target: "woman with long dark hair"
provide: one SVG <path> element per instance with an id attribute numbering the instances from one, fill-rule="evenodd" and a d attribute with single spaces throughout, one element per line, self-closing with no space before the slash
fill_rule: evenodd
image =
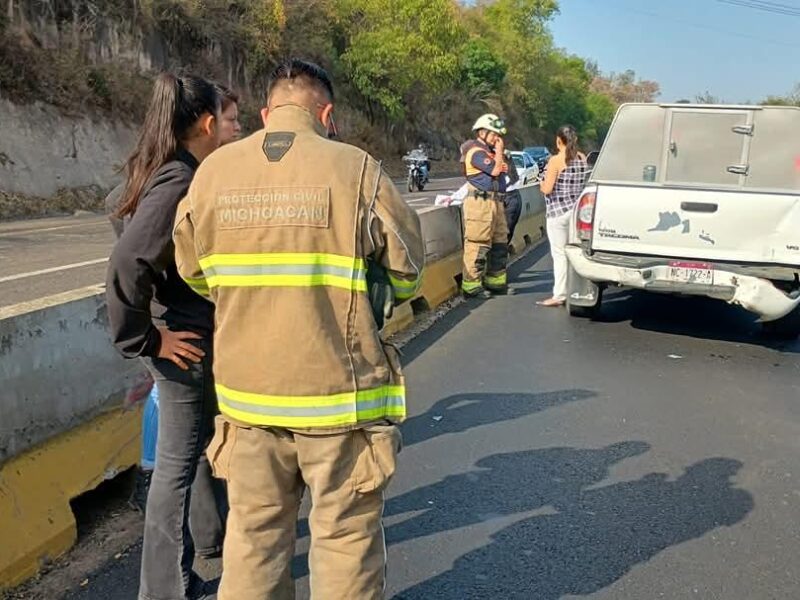
<path id="1" fill-rule="evenodd" d="M 587 168 L 585 156 L 577 149 L 578 137 L 574 128 L 568 124 L 558 128 L 556 138 L 557 154 L 550 158 L 546 168 L 544 180 L 541 185 L 541 191 L 545 195 L 547 232 L 553 264 L 554 284 L 552 297 L 536 304 L 547 307 L 559 307 L 565 304 L 567 292 L 567 259 L 565 253 L 572 213 L 579 199 L 585 183 Z"/>
<path id="2" fill-rule="evenodd" d="M 220 145 L 220 97 L 213 84 L 197 77 L 162 74 L 155 83 L 152 98 L 136 147 L 127 162 L 127 180 L 117 214 L 124 222 L 124 229 L 110 259 L 107 281 L 108 312 L 113 341 L 125 358 L 142 357 L 159 389 L 159 438 L 155 469 L 147 501 L 139 599 L 144 600 L 194 600 L 205 596 L 203 581 L 192 571 L 194 544 L 188 523 L 191 487 L 205 448 L 213 432 L 213 418 L 217 411 L 211 367 L 212 359 L 213 305 L 190 289 L 177 273 L 172 236 L 176 207 L 186 193 L 198 165 Z M 213 479 L 207 501 L 224 503 L 224 492 L 219 481 Z M 224 520 L 224 510 L 217 510 L 218 517 Z"/>

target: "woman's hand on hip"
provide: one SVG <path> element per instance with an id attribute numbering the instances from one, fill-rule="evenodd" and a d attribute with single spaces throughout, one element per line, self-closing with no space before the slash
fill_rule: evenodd
<path id="1" fill-rule="evenodd" d="M 158 327 L 161 337 L 161 342 L 158 353 L 159 358 L 166 359 L 171 361 L 183 370 L 188 370 L 189 367 L 184 358 L 192 363 L 199 363 L 205 355 L 204 351 L 186 340 L 199 340 L 203 337 L 193 332 L 185 331 L 174 332 L 165 327 Z"/>

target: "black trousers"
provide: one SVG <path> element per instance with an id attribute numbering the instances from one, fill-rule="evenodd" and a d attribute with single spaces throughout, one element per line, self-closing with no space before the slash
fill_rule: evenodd
<path id="1" fill-rule="evenodd" d="M 504 200 L 505 214 L 508 227 L 508 242 L 510 243 L 513 238 L 515 229 L 521 216 L 522 204 L 521 194 L 517 189 L 506 194 Z"/>

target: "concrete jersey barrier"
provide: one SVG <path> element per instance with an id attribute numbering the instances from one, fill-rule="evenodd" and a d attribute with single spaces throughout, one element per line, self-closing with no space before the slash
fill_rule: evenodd
<path id="1" fill-rule="evenodd" d="M 129 380 L 142 368 L 139 361 L 123 361 L 109 343 L 104 292 L 101 286 L 94 286 L 38 300 L 0 309 L 0 379 L 3 385 L 0 395 L 0 541 L 0 589 L 20 582 L 36 573 L 46 559 L 53 559 L 67 551 L 78 537 L 70 500 L 137 463 L 139 447 L 140 406 L 128 411 L 122 405 Z"/>
<path id="2" fill-rule="evenodd" d="M 125 361 L 113 350 L 107 332 L 107 319 L 103 286 L 93 286 L 38 300 L 0 309 L 0 380 L 3 384 L 0 405 L 0 463 L 43 441 L 89 421 L 101 413 L 120 405 L 130 376 L 142 369 L 138 361 Z"/>

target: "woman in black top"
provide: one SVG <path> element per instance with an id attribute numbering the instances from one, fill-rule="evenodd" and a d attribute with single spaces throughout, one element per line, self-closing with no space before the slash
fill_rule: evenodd
<path id="1" fill-rule="evenodd" d="M 142 357 L 159 388 L 159 439 L 155 469 L 147 503 L 139 599 L 144 600 L 193 600 L 204 597 L 203 582 L 192 570 L 194 545 L 188 524 L 190 489 L 213 428 L 213 418 L 217 409 L 211 365 L 213 318 L 213 304 L 193 292 L 179 276 L 175 264 L 172 231 L 178 202 L 185 196 L 198 164 L 220 145 L 220 97 L 212 84 L 202 79 L 162 74 L 155 83 L 152 99 L 135 149 L 127 163 L 127 180 L 117 215 L 124 220 L 124 230 L 110 258 L 107 282 L 107 301 L 111 333 L 116 347 L 127 358 Z M 222 483 L 213 480 L 217 488 L 209 501 L 225 504 Z M 214 511 L 222 521 L 225 509 Z"/>

